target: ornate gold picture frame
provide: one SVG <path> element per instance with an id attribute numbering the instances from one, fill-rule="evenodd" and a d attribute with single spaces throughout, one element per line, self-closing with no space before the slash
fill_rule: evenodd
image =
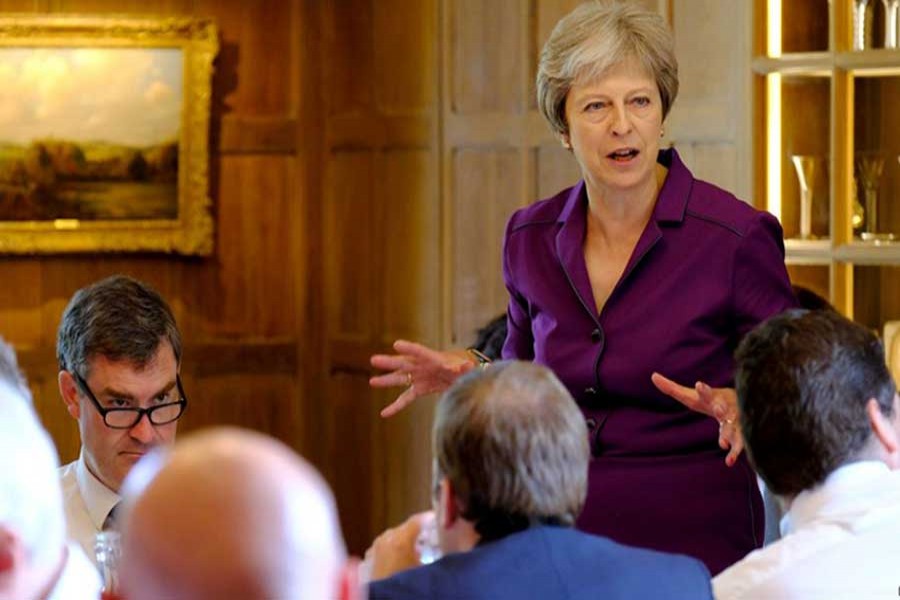
<path id="1" fill-rule="evenodd" d="M 218 51 L 217 29 L 211 20 L 190 18 L 118 18 L 0 15 L 0 252 L 17 254 L 116 251 L 147 251 L 209 256 L 213 249 L 214 228 L 208 193 L 208 148 L 213 60 Z"/>

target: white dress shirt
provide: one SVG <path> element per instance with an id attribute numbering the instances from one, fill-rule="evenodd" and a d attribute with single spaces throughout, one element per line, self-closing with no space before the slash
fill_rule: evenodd
<path id="1" fill-rule="evenodd" d="M 797 495 L 781 523 L 782 539 L 751 554 L 713 578 L 713 591 L 717 600 L 844 599 L 897 598 L 900 587 L 900 471 L 891 471 L 881 462 L 866 461 L 851 464 L 835 470 L 822 485 Z"/>
<path id="2" fill-rule="evenodd" d="M 61 484 L 69 539 L 79 544 L 86 556 L 95 564 L 94 541 L 95 537 L 102 529 L 103 524 L 110 511 L 121 499 L 119 495 L 107 487 L 88 470 L 84 462 L 83 447 L 78 459 L 60 468 Z"/>
<path id="3" fill-rule="evenodd" d="M 102 587 L 100 577 L 96 568 L 83 553 L 80 547 L 71 541 L 67 546 L 67 555 L 65 564 L 60 576 L 46 600 L 92 600 L 99 599 Z"/>

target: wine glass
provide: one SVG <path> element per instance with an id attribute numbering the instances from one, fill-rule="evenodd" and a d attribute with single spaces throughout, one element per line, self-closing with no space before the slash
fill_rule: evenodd
<path id="1" fill-rule="evenodd" d="M 812 218 L 813 186 L 818 157 L 807 155 L 792 155 L 791 159 L 796 171 L 800 186 L 801 195 L 800 206 L 800 239 L 813 239 L 811 228 Z"/>
<path id="2" fill-rule="evenodd" d="M 883 172 L 884 160 L 882 156 L 872 153 L 858 154 L 857 161 L 857 168 L 859 175 L 859 180 L 863 188 L 865 200 L 865 225 L 863 239 L 870 237 L 874 238 L 878 232 L 878 204 L 877 193 L 881 176 Z"/>

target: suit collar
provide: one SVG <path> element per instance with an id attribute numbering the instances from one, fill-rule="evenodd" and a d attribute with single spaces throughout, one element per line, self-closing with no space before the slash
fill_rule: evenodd
<path id="1" fill-rule="evenodd" d="M 588 204 L 585 184 L 583 180 L 571 189 L 557 220 L 561 226 L 556 236 L 555 245 L 558 258 L 570 284 L 584 309 L 599 327 L 599 320 L 583 253 L 583 245 L 586 233 L 586 223 Z M 667 223 L 680 224 L 684 219 L 694 178 L 673 148 L 659 151 L 658 162 L 667 167 L 668 173 L 659 194 L 650 219 L 635 248 L 622 277 L 623 281 L 643 257 L 663 235 L 659 224 Z"/>

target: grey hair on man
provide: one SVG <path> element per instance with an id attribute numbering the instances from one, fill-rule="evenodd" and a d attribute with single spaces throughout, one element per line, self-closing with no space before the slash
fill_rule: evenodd
<path id="1" fill-rule="evenodd" d="M 526 362 L 498 362 L 483 372 L 466 375 L 448 391 L 438 405 L 433 428 L 433 451 L 436 481 L 447 477 L 462 508 L 462 516 L 473 524 L 482 541 L 496 539 L 539 523 L 572 526 L 585 502 L 589 454 L 588 439 L 584 417 L 569 393 L 550 370 L 540 365 Z"/>
<path id="2" fill-rule="evenodd" d="M 53 442 L 40 423 L 32 407 L 30 394 L 11 347 L 0 338 L 0 598 L 43 598 L 50 597 L 64 599 L 89 596 L 100 592 L 96 572 L 74 546 L 67 549 L 63 503 L 57 472 L 58 460 Z"/>

